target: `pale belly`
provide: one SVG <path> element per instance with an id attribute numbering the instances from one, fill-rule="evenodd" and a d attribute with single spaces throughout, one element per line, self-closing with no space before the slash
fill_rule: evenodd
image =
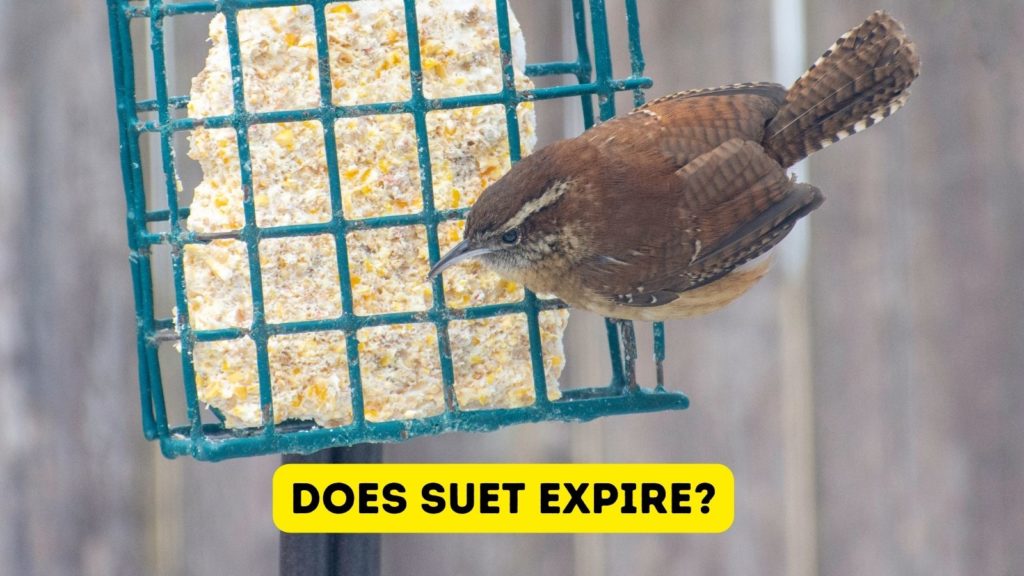
<path id="1" fill-rule="evenodd" d="M 645 307 L 618 305 L 605 298 L 595 295 L 584 287 L 576 284 L 571 276 L 547 274 L 529 277 L 499 272 L 508 279 L 527 286 L 540 294 L 553 294 L 565 301 L 573 307 L 587 310 L 612 318 L 646 321 L 659 321 L 697 316 L 713 312 L 729 304 L 745 293 L 767 274 L 774 259 L 771 252 L 739 267 L 725 276 L 707 285 L 681 293 L 678 298 L 664 305 Z"/>
<path id="2" fill-rule="evenodd" d="M 602 298 L 589 298 L 584 302 L 568 302 L 575 307 L 583 308 L 607 317 L 632 320 L 649 321 L 659 321 L 697 316 L 713 312 L 729 304 L 745 293 L 767 274 L 774 258 L 768 255 L 740 267 L 720 279 L 699 288 L 681 293 L 678 298 L 664 305 L 648 307 L 625 306 L 619 305 Z"/>

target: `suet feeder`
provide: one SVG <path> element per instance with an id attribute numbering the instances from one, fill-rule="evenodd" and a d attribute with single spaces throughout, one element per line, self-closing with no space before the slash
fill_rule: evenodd
<path id="1" fill-rule="evenodd" d="M 429 283 L 422 309 L 378 312 L 360 308 L 354 295 L 351 239 L 354 234 L 419 226 L 427 266 L 439 260 L 444 239 L 439 231 L 466 217 L 467 206 L 448 207 L 436 197 L 429 115 L 487 106 L 500 108 L 506 132 L 508 161 L 517 162 L 522 152 L 519 111 L 524 103 L 564 98 L 578 99 L 586 128 L 615 116 L 615 93 L 631 91 L 638 106 L 652 80 L 645 78 L 636 0 L 624 0 L 631 71 L 619 79 L 614 75 L 605 0 L 571 0 L 576 56 L 573 60 L 525 64 L 526 77 L 563 76 L 575 78 L 575 83 L 535 88 L 517 82 L 513 25 L 507 0 L 494 0 L 495 34 L 500 63 L 495 91 L 440 96 L 425 88 L 424 76 L 438 65 L 424 54 L 416 0 L 397 1 L 406 58 L 392 63 L 408 67 L 406 97 L 377 102 L 339 102 L 333 83 L 329 19 L 352 1 L 222 0 L 196 1 L 108 0 L 108 7 L 136 318 L 142 417 L 146 438 L 159 441 L 167 457 L 189 454 L 202 461 L 271 453 L 309 453 L 332 447 L 399 441 L 415 436 L 453 431 L 488 431 L 514 424 L 554 420 L 584 421 L 608 415 L 687 408 L 687 397 L 663 388 L 664 330 L 660 323 L 653 325 L 657 383 L 649 388 L 630 386 L 636 357 L 632 326 L 606 322 L 611 381 L 603 385 L 551 394 L 545 364 L 541 315 L 565 308 L 562 302 L 519 290 L 511 301 L 453 306 L 439 277 Z M 344 207 L 349 181 L 338 159 L 343 143 L 334 128 L 341 120 L 406 116 L 415 147 L 412 153 L 418 173 L 416 205 L 402 214 L 357 215 Z M 247 75 L 240 21 L 248 10 L 298 7 L 310 15 L 309 49 L 315 57 L 312 69 L 313 101 L 286 109 L 252 110 L 245 95 L 253 82 Z M 254 192 L 254 129 L 299 122 L 314 128 L 325 159 L 326 217 L 316 222 L 270 222 L 260 216 L 260 195 Z M 454 323 L 518 315 L 525 320 L 528 401 L 513 407 L 471 406 L 460 397 L 452 347 Z M 367 361 L 367 330 L 398 325 L 431 327 L 437 337 L 428 341 L 438 373 L 439 400 L 436 414 L 411 416 L 368 414 Z M 334 421 L 275 417 L 275 350 L 276 339 L 331 333 L 338 337 L 330 351 L 344 371 L 344 418 Z M 182 205 L 174 143 L 176 134 L 214 130 L 230 134 L 237 173 L 238 227 L 224 230 L 196 229 L 196 207 Z M 223 19 L 227 110 L 197 114 L 188 95 L 173 93 L 168 81 L 169 53 L 163 29 L 172 19 L 196 14 Z M 337 308 L 329 317 L 283 319 L 274 315 L 273 277 L 260 257 L 268 241 L 305 242 L 323 238 L 334 256 Z M 233 242 L 244 265 L 247 311 L 235 326 L 197 325 L 195 290 L 190 291 L 190 255 L 219 242 Z M 197 366 L 197 349 L 244 339 L 252 348 L 252 403 L 257 409 L 249 419 L 225 413 L 203 398 L 203 374 Z M 153 250 L 159 248 L 170 253 L 175 308 L 171 315 L 156 312 Z M 169 418 L 172 386 L 183 389 L 185 423 Z M 167 349 L 180 361 L 182 382 L 168 382 L 159 363 L 168 361 Z M 159 140 L 159 166 L 152 166 L 140 143 L 144 137 Z M 152 79 L 137 77 L 139 58 L 151 60 Z M 155 98 L 138 99 L 137 88 L 145 83 L 153 86 Z M 160 174 L 159 190 L 147 190 L 147 171 Z M 166 195 L 166 210 L 149 205 L 152 194 Z M 291 145 L 294 133 L 275 134 L 279 146 Z M 139 36 L 140 28 L 150 39 L 147 47 Z"/>

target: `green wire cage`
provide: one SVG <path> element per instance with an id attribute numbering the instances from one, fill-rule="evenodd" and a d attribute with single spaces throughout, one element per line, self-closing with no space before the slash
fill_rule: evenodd
<path id="1" fill-rule="evenodd" d="M 605 0 L 571 0 L 576 59 L 526 64 L 527 76 L 570 76 L 576 83 L 524 90 L 515 87 L 507 0 L 495 0 L 498 40 L 503 65 L 501 91 L 446 98 L 425 97 L 415 0 L 404 0 L 412 98 L 402 101 L 343 106 L 333 104 L 325 11 L 338 0 L 212 0 L 206 1 L 108 0 L 108 7 L 131 265 L 134 287 L 142 419 L 146 439 L 158 439 L 166 457 L 189 454 L 202 461 L 280 452 L 309 453 L 330 447 L 400 441 L 413 436 L 454 431 L 488 431 L 513 424 L 551 420 L 584 421 L 607 415 L 687 408 L 687 396 L 663 388 L 664 326 L 657 322 L 653 328 L 657 383 L 649 388 L 632 386 L 636 354 L 631 324 L 606 323 L 612 378 L 605 386 L 567 390 L 559 400 L 548 399 L 538 320 L 540 312 L 565 307 L 560 301 L 539 298 L 528 291 L 519 302 L 454 309 L 446 306 L 441 277 L 433 280 L 433 304 L 426 312 L 361 315 L 354 312 L 346 245 L 346 232 L 413 225 L 425 226 L 430 265 L 439 260 L 438 224 L 466 217 L 467 209 L 435 210 L 426 115 L 433 111 L 492 105 L 504 106 L 511 162 L 519 159 L 520 137 L 516 106 L 522 102 L 563 98 L 579 99 L 585 127 L 615 116 L 615 93 L 631 91 L 638 106 L 652 81 L 645 77 L 636 0 L 624 0 L 631 68 L 628 77 L 614 77 Z M 180 205 L 174 154 L 174 136 L 200 127 L 233 129 L 236 136 L 243 189 L 252 187 L 248 128 L 262 123 L 312 121 L 322 124 L 333 219 L 327 223 L 258 227 L 252 193 L 244 196 L 244 226 L 231 237 L 244 243 L 248 259 L 253 312 L 251 327 L 201 330 L 190 326 L 183 257 L 184 246 L 209 242 L 210 238 L 187 229 L 188 207 Z M 350 220 L 341 215 L 341 191 L 334 124 L 337 119 L 387 114 L 410 114 L 414 120 L 423 210 L 415 213 Z M 240 10 L 303 5 L 312 8 L 318 61 L 319 107 L 255 113 L 246 109 L 238 20 Z M 364 415 L 358 329 L 367 327 L 429 322 L 436 326 L 445 410 L 439 416 L 371 423 Z M 535 399 L 531 406 L 496 409 L 459 409 L 447 326 L 450 321 L 486 318 L 515 313 L 526 316 Z M 274 422 L 268 339 L 274 336 L 328 330 L 344 332 L 352 407 L 352 423 L 328 428 L 304 421 Z M 342 314 L 334 319 L 274 324 L 266 320 L 259 254 L 260 239 L 305 236 L 331 234 L 336 247 Z M 224 14 L 232 81 L 233 111 L 227 115 L 202 118 L 180 118 L 189 96 L 170 93 L 164 24 L 177 16 Z M 262 427 L 229 430 L 218 418 L 205 418 L 197 392 L 193 351 L 197 343 L 234 339 L 245 335 L 255 343 Z M 182 382 L 187 423 L 171 422 L 159 350 L 176 344 L 179 348 Z M 161 318 L 155 307 L 153 248 L 169 248 L 177 316 Z M 138 21 L 148 33 L 151 65 L 155 98 L 141 100 L 137 97 L 136 52 L 141 46 Z M 147 205 L 145 170 L 159 170 L 167 210 Z M 159 138 L 160 166 L 150 168 L 139 140 L 146 135 Z M 167 231 L 150 231 L 152 223 L 163 223 Z"/>

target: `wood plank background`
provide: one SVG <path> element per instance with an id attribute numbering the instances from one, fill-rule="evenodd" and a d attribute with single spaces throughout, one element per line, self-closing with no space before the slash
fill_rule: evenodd
<path id="1" fill-rule="evenodd" d="M 730 465 L 737 479 L 736 523 L 727 534 L 700 536 L 397 536 L 384 538 L 384 574 L 664 575 L 669 574 L 1024 574 L 1024 153 L 1024 4 L 1016 0 L 915 2 L 888 0 L 884 6 L 904 21 L 920 47 L 924 71 L 907 108 L 881 126 L 813 157 L 809 175 L 829 199 L 812 219 L 807 273 L 775 270 L 761 286 L 728 309 L 704 318 L 669 324 L 669 381 L 692 395 L 688 412 L 606 419 L 583 425 L 549 424 L 508 429 L 497 433 L 417 439 L 385 450 L 390 461 L 717 461 Z M 165 460 L 140 436 L 132 312 L 105 9 L 97 0 L 55 0 L 43 3 L 0 0 L 0 488 L 0 575 L 275 574 L 277 539 L 269 513 L 269 483 L 277 457 L 212 464 Z M 684 88 L 772 78 L 771 1 L 645 0 L 640 7 L 653 96 Z M 534 60 L 569 54 L 565 2 L 514 1 Z M 879 6 L 869 1 L 807 1 L 808 63 L 841 33 Z M 567 385 L 588 385 L 606 378 L 607 367 L 589 360 L 603 340 L 599 318 L 576 313 L 570 330 Z M 176 31 L 174 74 L 185 88 L 205 52 L 201 26 Z M 547 140 L 579 129 L 575 102 L 538 104 Z M 621 38 L 622 12 L 618 0 L 609 0 L 611 22 Z"/>

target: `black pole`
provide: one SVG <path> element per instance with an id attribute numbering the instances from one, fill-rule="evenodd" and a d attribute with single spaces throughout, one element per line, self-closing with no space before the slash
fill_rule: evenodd
<path id="1" fill-rule="evenodd" d="M 381 534 L 280 534 L 279 569 L 280 576 L 380 576 L 381 545 Z M 281 463 L 382 463 L 382 444 L 360 444 L 351 447 L 327 449 L 308 456 L 298 455 L 284 455 Z"/>

